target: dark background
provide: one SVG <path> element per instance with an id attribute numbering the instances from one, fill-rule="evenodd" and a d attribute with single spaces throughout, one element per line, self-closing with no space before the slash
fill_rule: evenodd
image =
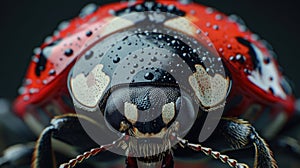
<path id="1" fill-rule="evenodd" d="M 51 35 L 61 21 L 70 19 L 77 16 L 82 7 L 89 3 L 93 2 L 100 5 L 112 1 L 90 0 L 53 0 L 49 1 L 29 0 L 14 0 L 10 1 L 0 1 L 0 52 L 1 56 L 0 65 L 0 97 L 12 99 L 17 95 L 17 89 L 20 85 L 30 60 L 33 54 L 32 50 L 43 42 L 46 36 Z M 294 82 L 296 95 L 300 96 L 300 83 L 299 79 L 300 75 L 298 70 L 300 57 L 299 53 L 300 49 L 299 42 L 300 18 L 299 20 L 300 12 L 297 0 L 271 1 L 273 0 L 211 0 L 207 1 L 201 0 L 196 1 L 213 7 L 227 14 L 237 14 L 243 19 L 251 30 L 257 33 L 263 38 L 267 40 L 274 48 L 279 57 L 279 61 L 285 72 L 288 76 Z"/>

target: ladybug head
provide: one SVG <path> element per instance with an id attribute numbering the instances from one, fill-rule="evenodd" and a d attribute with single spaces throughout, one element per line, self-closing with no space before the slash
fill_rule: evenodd
<path id="1" fill-rule="evenodd" d="M 222 109 L 229 89 L 229 79 L 224 72 L 222 61 L 209 45 L 210 41 L 193 27 L 195 38 L 189 34 L 185 34 L 174 27 L 164 27 L 164 22 L 154 22 L 146 26 L 144 21 L 133 26 L 124 28 L 119 31 L 103 36 L 103 32 L 99 31 L 99 34 L 95 34 L 96 39 L 86 42 L 86 47 L 78 58 L 70 73 L 68 83 L 70 92 L 76 108 L 80 111 L 89 112 L 99 111 L 103 118 L 102 126 L 105 122 L 107 127 L 118 134 L 124 133 L 134 138 L 129 145 L 135 150 L 140 151 L 138 146 L 149 145 L 153 148 L 160 146 L 158 152 L 170 149 L 169 135 L 174 132 L 183 137 L 189 130 L 198 116 L 198 112 L 205 113 L 216 110 Z M 216 125 L 206 125 L 210 129 Z M 152 30 L 157 23 L 156 29 Z M 144 155 L 146 153 L 136 152 Z M 107 27 L 104 33 L 109 30 Z"/>

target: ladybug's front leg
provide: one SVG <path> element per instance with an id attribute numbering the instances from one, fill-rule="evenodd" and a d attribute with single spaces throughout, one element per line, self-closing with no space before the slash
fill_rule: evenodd
<path id="1" fill-rule="evenodd" d="M 83 148 L 87 148 L 87 146 L 98 146 L 89 137 L 85 132 L 80 123 L 78 118 L 80 117 L 89 122 L 93 125 L 93 122 L 83 116 L 72 114 L 66 114 L 68 115 L 57 116 L 51 121 L 51 125 L 45 128 L 38 139 L 34 153 L 32 167 L 35 168 L 52 168 L 57 167 L 55 158 L 52 146 L 52 138 L 58 139 L 71 145 L 76 146 L 82 148 L 81 144 L 86 144 Z M 69 148 L 64 151 L 67 153 L 72 153 Z M 70 159 L 65 160 L 61 160 L 64 162 Z M 87 167 L 92 167 L 91 165 Z"/>
<path id="2" fill-rule="evenodd" d="M 240 119 L 232 118 L 223 118 L 220 122 L 213 136 L 215 139 L 225 141 L 224 145 L 230 148 L 235 150 L 244 149 L 250 146 L 254 145 L 255 149 L 255 157 L 254 168 L 276 168 L 277 166 L 275 161 L 272 156 L 272 153 L 265 141 L 261 138 L 255 130 L 253 126 L 246 121 Z M 224 155 L 217 151 L 214 151 L 210 148 L 204 147 L 199 144 L 188 143 L 186 140 L 178 138 L 181 146 L 190 148 L 194 150 L 203 152 L 207 155 L 214 157 L 215 159 L 219 159 L 223 162 L 227 162 L 231 167 L 249 167 L 243 163 L 239 163 L 235 160 L 230 158 L 226 155 Z"/>
<path id="3" fill-rule="evenodd" d="M 248 146 L 253 144 L 255 148 L 255 158 L 254 167 L 257 168 L 273 168 L 277 167 L 275 160 L 273 158 L 272 153 L 264 139 L 260 137 L 258 133 L 256 132 L 254 127 L 248 123 L 248 122 L 241 119 L 231 118 L 225 118 L 220 121 L 220 130 L 219 130 L 223 136 L 224 136 L 226 141 L 235 149 L 242 149 Z"/>

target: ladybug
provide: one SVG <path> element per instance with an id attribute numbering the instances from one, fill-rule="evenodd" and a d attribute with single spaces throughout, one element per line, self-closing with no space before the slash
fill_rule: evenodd
<path id="1" fill-rule="evenodd" d="M 223 162 L 232 167 L 249 167 L 247 165 L 220 153 L 221 150 L 241 150 L 252 146 L 255 150 L 254 167 L 277 167 L 271 151 L 263 138 L 271 139 L 292 115 L 295 109 L 295 100 L 288 82 L 278 69 L 278 64 L 271 49 L 234 16 L 228 16 L 209 7 L 187 1 L 165 1 L 159 0 L 154 2 L 146 1 L 121 2 L 109 4 L 99 7 L 92 5 L 87 6 L 77 18 L 61 23 L 56 32 L 41 45 L 33 57 L 28 69 L 20 94 L 15 101 L 13 107 L 16 114 L 22 118 L 35 133 L 40 135 L 34 152 L 32 167 L 37 168 L 55 167 L 57 164 L 53 155 L 53 149 L 58 150 L 67 155 L 74 152 L 74 145 L 81 151 L 92 149 L 72 159 L 59 162 L 60 167 L 74 167 L 86 164 L 93 168 L 92 163 L 103 162 L 121 155 L 126 156 L 126 167 L 174 167 L 173 156 L 185 155 L 184 151 L 189 150 L 199 151 Z M 63 148 L 57 149 L 51 145 L 51 137 L 66 143 Z M 95 156 L 91 164 L 88 160 L 89 156 Z M 189 149 L 174 149 L 178 146 Z M 258 135 L 257 128 L 263 136 Z M 95 149 L 98 144 L 102 145 Z"/>

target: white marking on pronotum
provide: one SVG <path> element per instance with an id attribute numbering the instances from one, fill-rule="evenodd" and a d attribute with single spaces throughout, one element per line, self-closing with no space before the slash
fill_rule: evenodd
<path id="1" fill-rule="evenodd" d="M 78 75 L 73 78 L 71 78 L 70 83 L 71 89 L 74 97 L 78 102 L 87 107 L 95 107 L 102 96 L 103 93 L 107 87 L 110 81 L 110 78 L 102 71 L 103 67 L 103 64 L 99 64 L 94 67 L 94 69 L 86 76 L 82 73 Z"/>
<path id="2" fill-rule="evenodd" d="M 193 89 L 196 94 L 197 97 L 203 106 L 209 108 L 214 107 L 218 105 L 223 101 L 225 100 L 226 96 L 229 86 L 229 80 L 228 78 L 224 78 L 223 76 L 219 74 L 215 74 L 213 77 L 208 74 L 203 66 L 199 65 L 195 65 L 196 71 L 193 75 L 189 77 L 189 82 Z"/>

